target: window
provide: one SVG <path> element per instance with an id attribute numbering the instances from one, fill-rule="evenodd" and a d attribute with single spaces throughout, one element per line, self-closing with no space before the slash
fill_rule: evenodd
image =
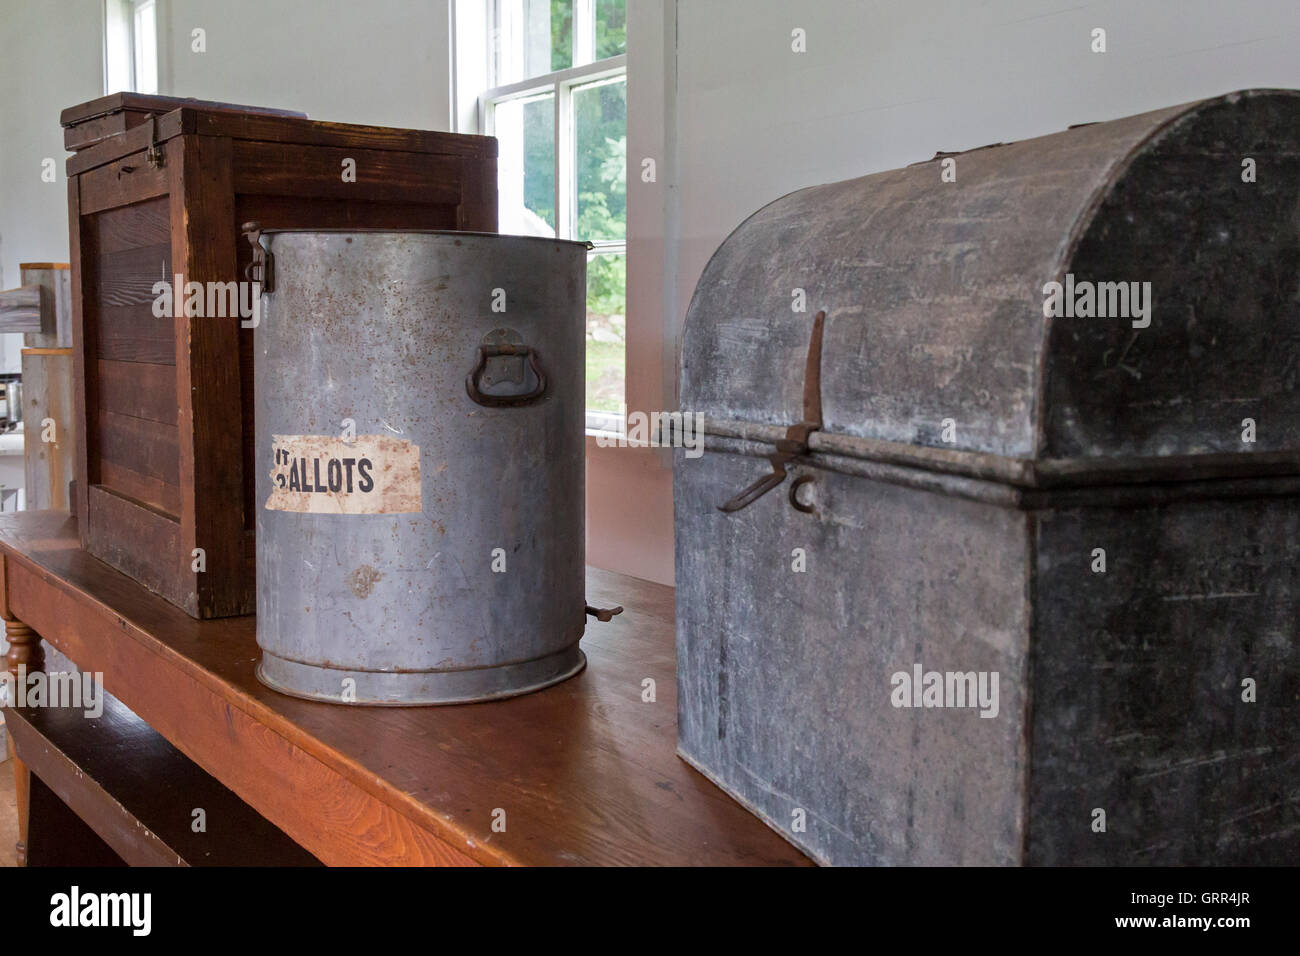
<path id="1" fill-rule="evenodd" d="M 153 94 L 158 92 L 157 19 L 156 0 L 105 0 L 104 93 L 126 91 Z"/>
<path id="2" fill-rule="evenodd" d="M 489 88 L 479 99 L 480 129 L 499 138 L 499 229 L 504 233 L 557 237 L 594 243 L 588 258 L 586 401 L 588 430 L 608 430 L 621 418 L 625 401 L 626 284 L 626 0 L 496 0 L 488 4 Z"/>

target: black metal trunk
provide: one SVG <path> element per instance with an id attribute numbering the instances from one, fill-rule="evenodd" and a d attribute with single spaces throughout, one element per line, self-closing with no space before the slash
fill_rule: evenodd
<path id="1" fill-rule="evenodd" d="M 703 273 L 688 315 L 683 344 L 682 408 L 707 417 L 706 455 L 675 461 L 680 754 L 823 863 L 1162 864 L 1292 863 L 1300 856 L 1300 571 L 1300 93 L 1249 91 L 793 193 L 756 213 L 727 239 Z M 768 473 L 773 491 L 736 495 Z"/>

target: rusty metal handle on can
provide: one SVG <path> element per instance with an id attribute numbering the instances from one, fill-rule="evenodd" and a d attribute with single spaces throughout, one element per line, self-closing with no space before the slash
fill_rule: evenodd
<path id="1" fill-rule="evenodd" d="M 547 387 L 547 379 L 539 364 L 536 350 L 527 345 L 504 343 L 480 344 L 478 350 L 479 356 L 475 367 L 466 378 L 466 389 L 470 398 L 478 404 L 488 407 L 515 407 L 533 403 L 542 397 Z M 489 359 L 497 357 L 524 357 L 536 379 L 536 386 L 526 393 L 518 394 L 496 395 L 485 393 L 480 388 L 480 380 Z"/>

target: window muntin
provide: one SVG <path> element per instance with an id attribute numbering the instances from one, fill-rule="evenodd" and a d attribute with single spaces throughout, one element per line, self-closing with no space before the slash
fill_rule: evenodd
<path id="1" fill-rule="evenodd" d="M 606 430 L 625 408 L 626 354 L 626 21 L 624 0 L 499 0 L 490 7 L 489 37 L 496 37 L 490 58 L 497 85 L 480 97 L 480 128 L 499 139 L 499 229 L 504 233 L 551 236 L 591 242 L 594 247 L 588 258 L 587 333 L 587 428 Z"/>

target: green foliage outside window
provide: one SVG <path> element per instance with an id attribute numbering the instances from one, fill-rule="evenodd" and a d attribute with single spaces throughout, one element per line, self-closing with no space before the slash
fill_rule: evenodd
<path id="1" fill-rule="evenodd" d="M 573 118 L 576 219 L 573 238 L 581 240 L 621 240 L 626 238 L 626 80 L 577 87 L 573 93 Z M 587 407 L 593 409 L 618 412 L 623 396 L 626 296 L 626 255 L 601 253 L 588 258 L 588 282 Z M 549 223 L 556 224 L 552 100 L 538 101 L 524 110 L 525 206 Z M 626 53 L 626 16 L 624 0 L 595 0 L 595 56 L 598 60 Z M 572 67 L 573 0 L 550 0 L 552 70 Z"/>

